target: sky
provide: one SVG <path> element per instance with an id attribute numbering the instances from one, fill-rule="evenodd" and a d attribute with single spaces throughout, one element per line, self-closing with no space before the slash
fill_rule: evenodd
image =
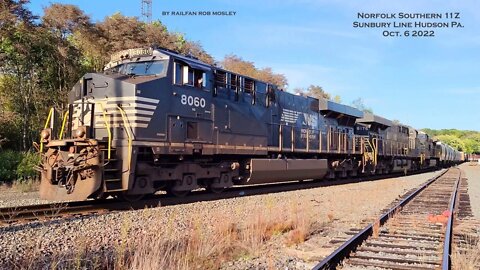
<path id="1" fill-rule="evenodd" d="M 200 42 L 206 51 L 218 60 L 232 53 L 255 63 L 257 67 L 272 67 L 275 72 L 284 74 L 288 78 L 290 90 L 311 85 L 319 85 L 333 96 L 339 95 L 343 103 L 348 105 L 357 98 L 362 98 L 367 107 L 372 108 L 375 113 L 391 120 L 395 119 L 417 128 L 454 128 L 480 131 L 480 1 L 470 0 L 289 0 L 282 1 L 265 0 L 153 0 L 152 10 L 153 20 L 160 20 L 171 31 L 183 33 L 187 39 Z M 32 0 L 28 7 L 37 15 L 42 15 L 44 7 L 56 2 L 77 5 L 96 22 L 117 12 L 130 16 L 141 16 L 141 0 L 62 0 L 56 1 Z M 353 22 L 395 22 L 459 22 L 464 27 L 432 28 L 420 30 L 434 31 L 434 37 L 412 37 L 415 28 L 353 28 Z M 171 12 L 200 12 L 228 11 L 236 12 L 234 16 L 166 15 L 162 13 Z M 399 13 L 442 13 L 442 19 L 398 19 Z M 358 13 L 396 13 L 397 19 L 358 19 Z M 383 36 L 383 30 L 398 31 L 402 36 Z M 445 13 L 459 13 L 460 19 L 445 19 Z M 410 35 L 406 37 L 404 31 L 409 31 Z"/>

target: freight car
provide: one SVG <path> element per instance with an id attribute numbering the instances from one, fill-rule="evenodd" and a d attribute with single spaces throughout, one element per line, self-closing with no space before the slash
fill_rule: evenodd
<path id="1" fill-rule="evenodd" d="M 163 49 L 143 48 L 122 51 L 112 56 L 103 73 L 88 73 L 82 77 L 69 94 L 69 106 L 56 118 L 57 110 L 51 109 L 44 129 L 41 133 L 41 198 L 55 200 L 60 199 L 83 200 L 90 198 L 102 198 L 110 195 L 132 200 L 163 190 L 178 196 L 183 196 L 195 189 L 202 187 L 214 192 L 219 192 L 234 185 L 268 183 L 293 180 L 331 178 L 415 170 L 440 164 L 447 165 L 457 162 L 457 152 L 441 144 L 436 144 L 425 134 L 375 115 L 367 114 L 349 106 L 305 96 L 294 95 L 279 89 L 274 85 L 203 63 L 197 59 Z"/>

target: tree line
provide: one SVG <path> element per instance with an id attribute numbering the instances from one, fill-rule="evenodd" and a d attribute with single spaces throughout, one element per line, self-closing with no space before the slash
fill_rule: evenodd
<path id="1" fill-rule="evenodd" d="M 423 131 L 435 139 L 443 142 L 447 144 L 460 151 L 468 153 L 475 153 L 480 154 L 480 132 L 476 131 L 465 130 L 449 129 L 445 129 L 437 130 L 425 128 L 421 130 Z"/>

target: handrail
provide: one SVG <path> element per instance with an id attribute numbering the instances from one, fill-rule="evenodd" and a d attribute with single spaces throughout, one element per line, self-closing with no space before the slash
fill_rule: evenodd
<path id="1" fill-rule="evenodd" d="M 62 125 L 59 136 L 59 140 L 62 140 L 65 126 L 68 113 L 70 112 L 66 111 L 64 114 L 63 121 L 62 120 Z"/>
<path id="2" fill-rule="evenodd" d="M 295 148 L 295 126 L 292 126 L 291 129 L 291 151 L 294 152 Z"/>
<path id="3" fill-rule="evenodd" d="M 284 125 L 280 124 L 279 127 L 279 150 L 282 151 L 283 151 L 283 131 L 282 126 Z"/>
<path id="4" fill-rule="evenodd" d="M 48 126 L 48 122 L 49 123 L 54 110 L 53 106 L 50 110 L 45 123 L 44 128 L 45 130 Z M 40 140 L 40 151 L 38 152 L 42 153 L 43 151 L 43 141 L 41 137 Z"/>
<path id="5" fill-rule="evenodd" d="M 97 104 L 101 107 L 102 111 L 103 119 L 105 123 L 106 129 L 107 127 L 108 139 L 108 145 L 107 156 L 107 160 L 110 161 L 111 155 L 111 144 L 112 138 L 109 121 L 107 121 L 106 113 L 102 103 L 98 102 L 95 104 Z M 94 126 L 95 125 L 94 123 L 90 123 Z"/>
<path id="6" fill-rule="evenodd" d="M 121 114 L 125 129 L 126 132 L 128 137 L 128 170 L 126 171 L 130 171 L 131 158 L 132 152 L 132 137 L 129 131 L 130 128 L 125 111 L 118 105 L 117 106 Z"/>
<path id="7" fill-rule="evenodd" d="M 308 153 L 310 151 L 309 146 L 309 129 L 307 126 L 306 133 L 306 149 Z"/>

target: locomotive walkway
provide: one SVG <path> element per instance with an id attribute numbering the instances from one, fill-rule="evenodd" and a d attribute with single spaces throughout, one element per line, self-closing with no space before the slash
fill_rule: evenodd
<path id="1" fill-rule="evenodd" d="M 452 168 L 431 179 L 384 214 L 374 223 L 359 231 L 353 230 L 347 233 L 354 236 L 349 239 L 335 239 L 331 242 L 344 243 L 338 249 L 314 267 L 314 269 L 363 269 L 367 268 L 384 269 L 450 269 L 451 265 L 450 257 L 453 239 L 458 243 L 464 240 L 462 234 L 453 235 L 454 222 L 456 222 L 457 213 L 462 213 L 458 217 L 468 216 L 470 212 L 469 203 L 466 193 L 466 179 L 463 179 L 461 170 L 457 168 Z"/>

